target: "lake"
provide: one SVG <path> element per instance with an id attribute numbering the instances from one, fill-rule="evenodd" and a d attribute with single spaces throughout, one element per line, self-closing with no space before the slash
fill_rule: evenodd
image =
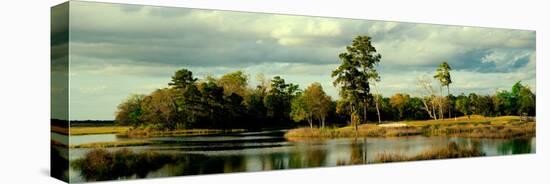
<path id="1" fill-rule="evenodd" d="M 271 131 L 248 132 L 224 135 L 210 136 L 170 137 L 144 138 L 162 143 L 157 145 L 127 147 L 137 152 L 146 151 L 175 154 L 180 158 L 177 162 L 164 165 L 156 170 L 146 171 L 146 175 L 141 176 L 122 177 L 118 179 L 127 179 L 144 177 L 148 178 L 174 176 L 202 174 L 271 170 L 357 164 L 369 163 L 377 154 L 386 152 L 399 153 L 405 155 L 414 155 L 436 146 L 444 146 L 451 142 L 455 142 L 462 145 L 478 146 L 480 150 L 488 156 L 535 153 L 536 149 L 536 139 L 483 139 L 416 136 L 408 137 L 384 138 L 344 138 L 317 140 L 306 140 L 290 141 L 283 137 L 285 130 L 273 130 Z M 93 135 L 71 136 L 70 143 L 75 144 L 122 140 L 113 134 L 103 134 L 101 135 Z M 70 150 L 70 160 L 81 158 L 91 149 L 79 148 Z M 70 178 L 72 182 L 87 181 L 80 174 L 79 170 L 71 167 Z M 108 150 L 116 150 L 122 148 L 108 148 Z"/>

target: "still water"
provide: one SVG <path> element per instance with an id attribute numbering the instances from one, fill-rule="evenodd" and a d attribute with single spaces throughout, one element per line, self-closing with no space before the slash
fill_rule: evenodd
<path id="1" fill-rule="evenodd" d="M 138 178 L 143 177 L 147 178 L 201 174 L 271 170 L 331 166 L 369 163 L 378 153 L 397 153 L 409 156 L 415 155 L 433 147 L 444 146 L 451 142 L 455 142 L 464 145 L 475 145 L 488 156 L 530 153 L 536 153 L 535 138 L 527 139 L 481 139 L 415 136 L 411 137 L 385 138 L 346 138 L 315 140 L 288 140 L 283 137 L 285 130 L 275 130 L 273 131 L 250 132 L 219 136 L 170 137 L 148 138 L 154 141 L 161 142 L 161 144 L 148 146 L 125 147 L 137 152 L 146 151 L 175 154 L 180 158 L 177 162 L 164 165 L 156 170 L 146 171 L 147 175 L 141 176 L 122 177 L 118 179 Z M 121 140 L 113 134 L 72 136 L 70 140 L 71 144 L 112 141 Z M 70 149 L 70 161 L 81 158 L 91 149 L 78 148 L 80 149 Z M 72 182 L 87 181 L 81 175 L 79 170 L 71 167 L 70 178 Z M 109 148 L 110 151 L 122 148 Z"/>

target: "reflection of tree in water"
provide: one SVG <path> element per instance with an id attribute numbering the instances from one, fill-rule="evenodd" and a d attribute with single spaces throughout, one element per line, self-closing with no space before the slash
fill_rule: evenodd
<path id="1" fill-rule="evenodd" d="M 80 175 L 87 181 L 96 181 L 122 179 L 167 176 L 176 176 L 250 171 L 263 170 L 273 170 L 293 168 L 297 168 L 318 167 L 327 165 L 328 161 L 328 153 L 325 147 L 316 147 L 309 144 L 291 152 L 285 152 L 266 154 L 238 155 L 231 155 L 217 156 L 197 154 L 164 154 L 151 151 L 141 152 L 135 152 L 129 149 L 122 149 L 115 151 L 108 151 L 104 149 L 96 149 L 89 152 L 81 159 L 71 161 L 71 167 L 80 171 Z M 366 155 L 365 140 L 361 139 L 351 141 L 350 150 L 342 150 L 349 154 L 349 159 L 338 164 L 359 164 L 366 163 Z"/>
<path id="2" fill-rule="evenodd" d="M 361 140 L 355 139 L 354 140 L 351 145 L 350 165 L 351 164 L 362 164 L 367 162 L 367 158 L 366 149 L 366 144 L 364 144 L 366 141 L 366 139 Z"/>
<path id="3" fill-rule="evenodd" d="M 498 150 L 499 154 L 516 154 L 531 153 L 532 148 L 531 141 L 528 139 L 515 139 L 506 142 L 498 146 Z"/>
<path id="4" fill-rule="evenodd" d="M 297 152 L 291 153 L 289 156 L 289 165 L 288 163 L 289 168 L 298 168 L 311 167 L 315 167 L 324 166 L 326 162 L 327 152 L 325 149 L 317 148 L 311 148 L 309 149 L 301 150 Z"/>
<path id="5" fill-rule="evenodd" d="M 180 173 L 174 173 L 174 175 L 206 174 L 209 173 L 220 173 L 237 172 L 261 170 L 275 170 L 291 168 L 318 167 L 326 165 L 326 158 L 327 154 L 325 149 L 307 149 L 301 151 L 289 153 L 280 153 L 253 155 L 249 155 L 244 157 L 240 156 L 231 156 L 209 157 L 197 155 L 188 162 L 179 161 L 178 165 Z M 200 163 L 196 161 L 200 159 Z"/>
<path id="6" fill-rule="evenodd" d="M 338 165 L 348 165 L 363 164 L 367 163 L 367 159 L 366 138 L 362 138 L 364 139 L 354 139 L 350 145 L 350 156 L 349 160 L 339 160 L 337 164 Z"/>
<path id="7" fill-rule="evenodd" d="M 239 172 L 246 171 L 246 164 L 245 160 L 241 157 L 231 156 L 233 157 L 228 157 L 224 159 L 223 168 L 223 172 L 227 173 L 230 172 Z"/>
<path id="8" fill-rule="evenodd" d="M 288 156 L 289 158 L 288 154 L 284 153 L 278 153 L 276 154 L 269 154 L 269 155 L 264 157 L 263 162 L 264 163 L 263 170 L 273 170 L 284 169 L 288 168 L 289 165 L 288 160 L 289 162 Z"/>
<path id="9" fill-rule="evenodd" d="M 116 151 L 108 151 L 104 149 L 95 149 L 86 154 L 84 158 L 73 161 L 71 161 L 71 166 L 80 171 L 80 175 L 87 181 L 97 181 L 121 179 L 153 177 L 162 176 L 175 176 L 205 174 L 236 172 L 241 172 L 251 170 L 271 170 L 291 168 L 316 167 L 325 165 L 326 160 L 326 150 L 322 149 L 306 149 L 298 152 L 288 153 L 281 153 L 261 155 L 237 156 L 209 156 L 197 154 L 164 154 L 153 152 L 146 152 L 136 153 L 128 149 L 123 149 Z M 257 165 L 249 165 L 248 161 L 258 161 Z"/>
<path id="10" fill-rule="evenodd" d="M 128 149 L 122 149 L 117 151 L 111 152 L 104 149 L 96 149 L 87 153 L 84 158 L 73 161 L 71 161 L 71 166 L 76 169 L 80 170 L 82 177 L 88 181 L 94 181 L 111 180 L 115 179 L 136 177 L 139 178 L 144 178 L 151 172 L 159 169 L 167 164 L 176 162 L 178 159 L 172 155 L 167 155 L 150 152 L 146 153 L 135 153 Z"/>

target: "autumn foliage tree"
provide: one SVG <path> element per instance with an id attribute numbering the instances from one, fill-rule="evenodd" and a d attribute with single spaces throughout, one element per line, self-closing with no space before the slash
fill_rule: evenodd
<path id="1" fill-rule="evenodd" d="M 304 119 L 307 120 L 311 127 L 313 127 L 313 120 L 315 119 L 319 121 L 319 126 L 324 128 L 326 119 L 329 113 L 331 100 L 330 96 L 326 95 L 320 83 L 313 83 L 293 100 L 292 106 L 292 110 L 291 114 L 296 122 Z"/>
<path id="2" fill-rule="evenodd" d="M 142 103 L 145 97 L 145 95 L 144 95 L 135 94 L 131 95 L 124 101 L 117 106 L 117 110 L 115 114 L 115 121 L 120 122 L 121 125 L 127 125 L 136 126 L 140 124 L 140 118 L 143 113 L 142 107 Z"/>
<path id="3" fill-rule="evenodd" d="M 407 105 L 408 105 L 410 98 L 410 96 L 406 94 L 397 93 L 390 98 L 390 103 L 392 107 L 397 109 L 399 112 L 399 119 L 401 119 L 403 118 L 403 114 Z"/>

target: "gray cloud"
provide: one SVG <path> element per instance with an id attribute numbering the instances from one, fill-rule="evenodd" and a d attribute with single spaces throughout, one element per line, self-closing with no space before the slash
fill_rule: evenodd
<path id="1" fill-rule="evenodd" d="M 218 76 L 234 70 L 242 70 L 253 76 L 262 72 L 268 77 L 279 75 L 304 87 L 315 81 L 321 82 L 330 95 L 336 98 L 337 90 L 331 84 L 330 72 L 339 64 L 338 55 L 357 35 L 369 35 L 382 58 L 379 68 L 382 79 L 379 87 L 384 96 L 399 92 L 414 93 L 416 77 L 423 75 L 431 76 L 439 63 L 447 60 L 453 68 L 453 93 L 470 92 L 490 93 L 497 89 L 506 89 L 515 81 L 521 80 L 535 88 L 535 32 L 529 31 L 436 25 L 300 16 L 295 16 L 193 9 L 82 2 L 71 2 L 70 38 L 71 58 L 71 86 L 75 101 L 72 107 L 86 109 L 105 109 L 95 111 L 104 119 L 110 118 L 117 103 L 131 93 L 147 93 L 167 83 L 171 74 L 179 68 L 189 68 L 199 77 L 210 75 Z M 75 111 L 82 118 L 96 116 Z M 53 50 L 61 49 L 67 45 L 58 45 Z"/>

